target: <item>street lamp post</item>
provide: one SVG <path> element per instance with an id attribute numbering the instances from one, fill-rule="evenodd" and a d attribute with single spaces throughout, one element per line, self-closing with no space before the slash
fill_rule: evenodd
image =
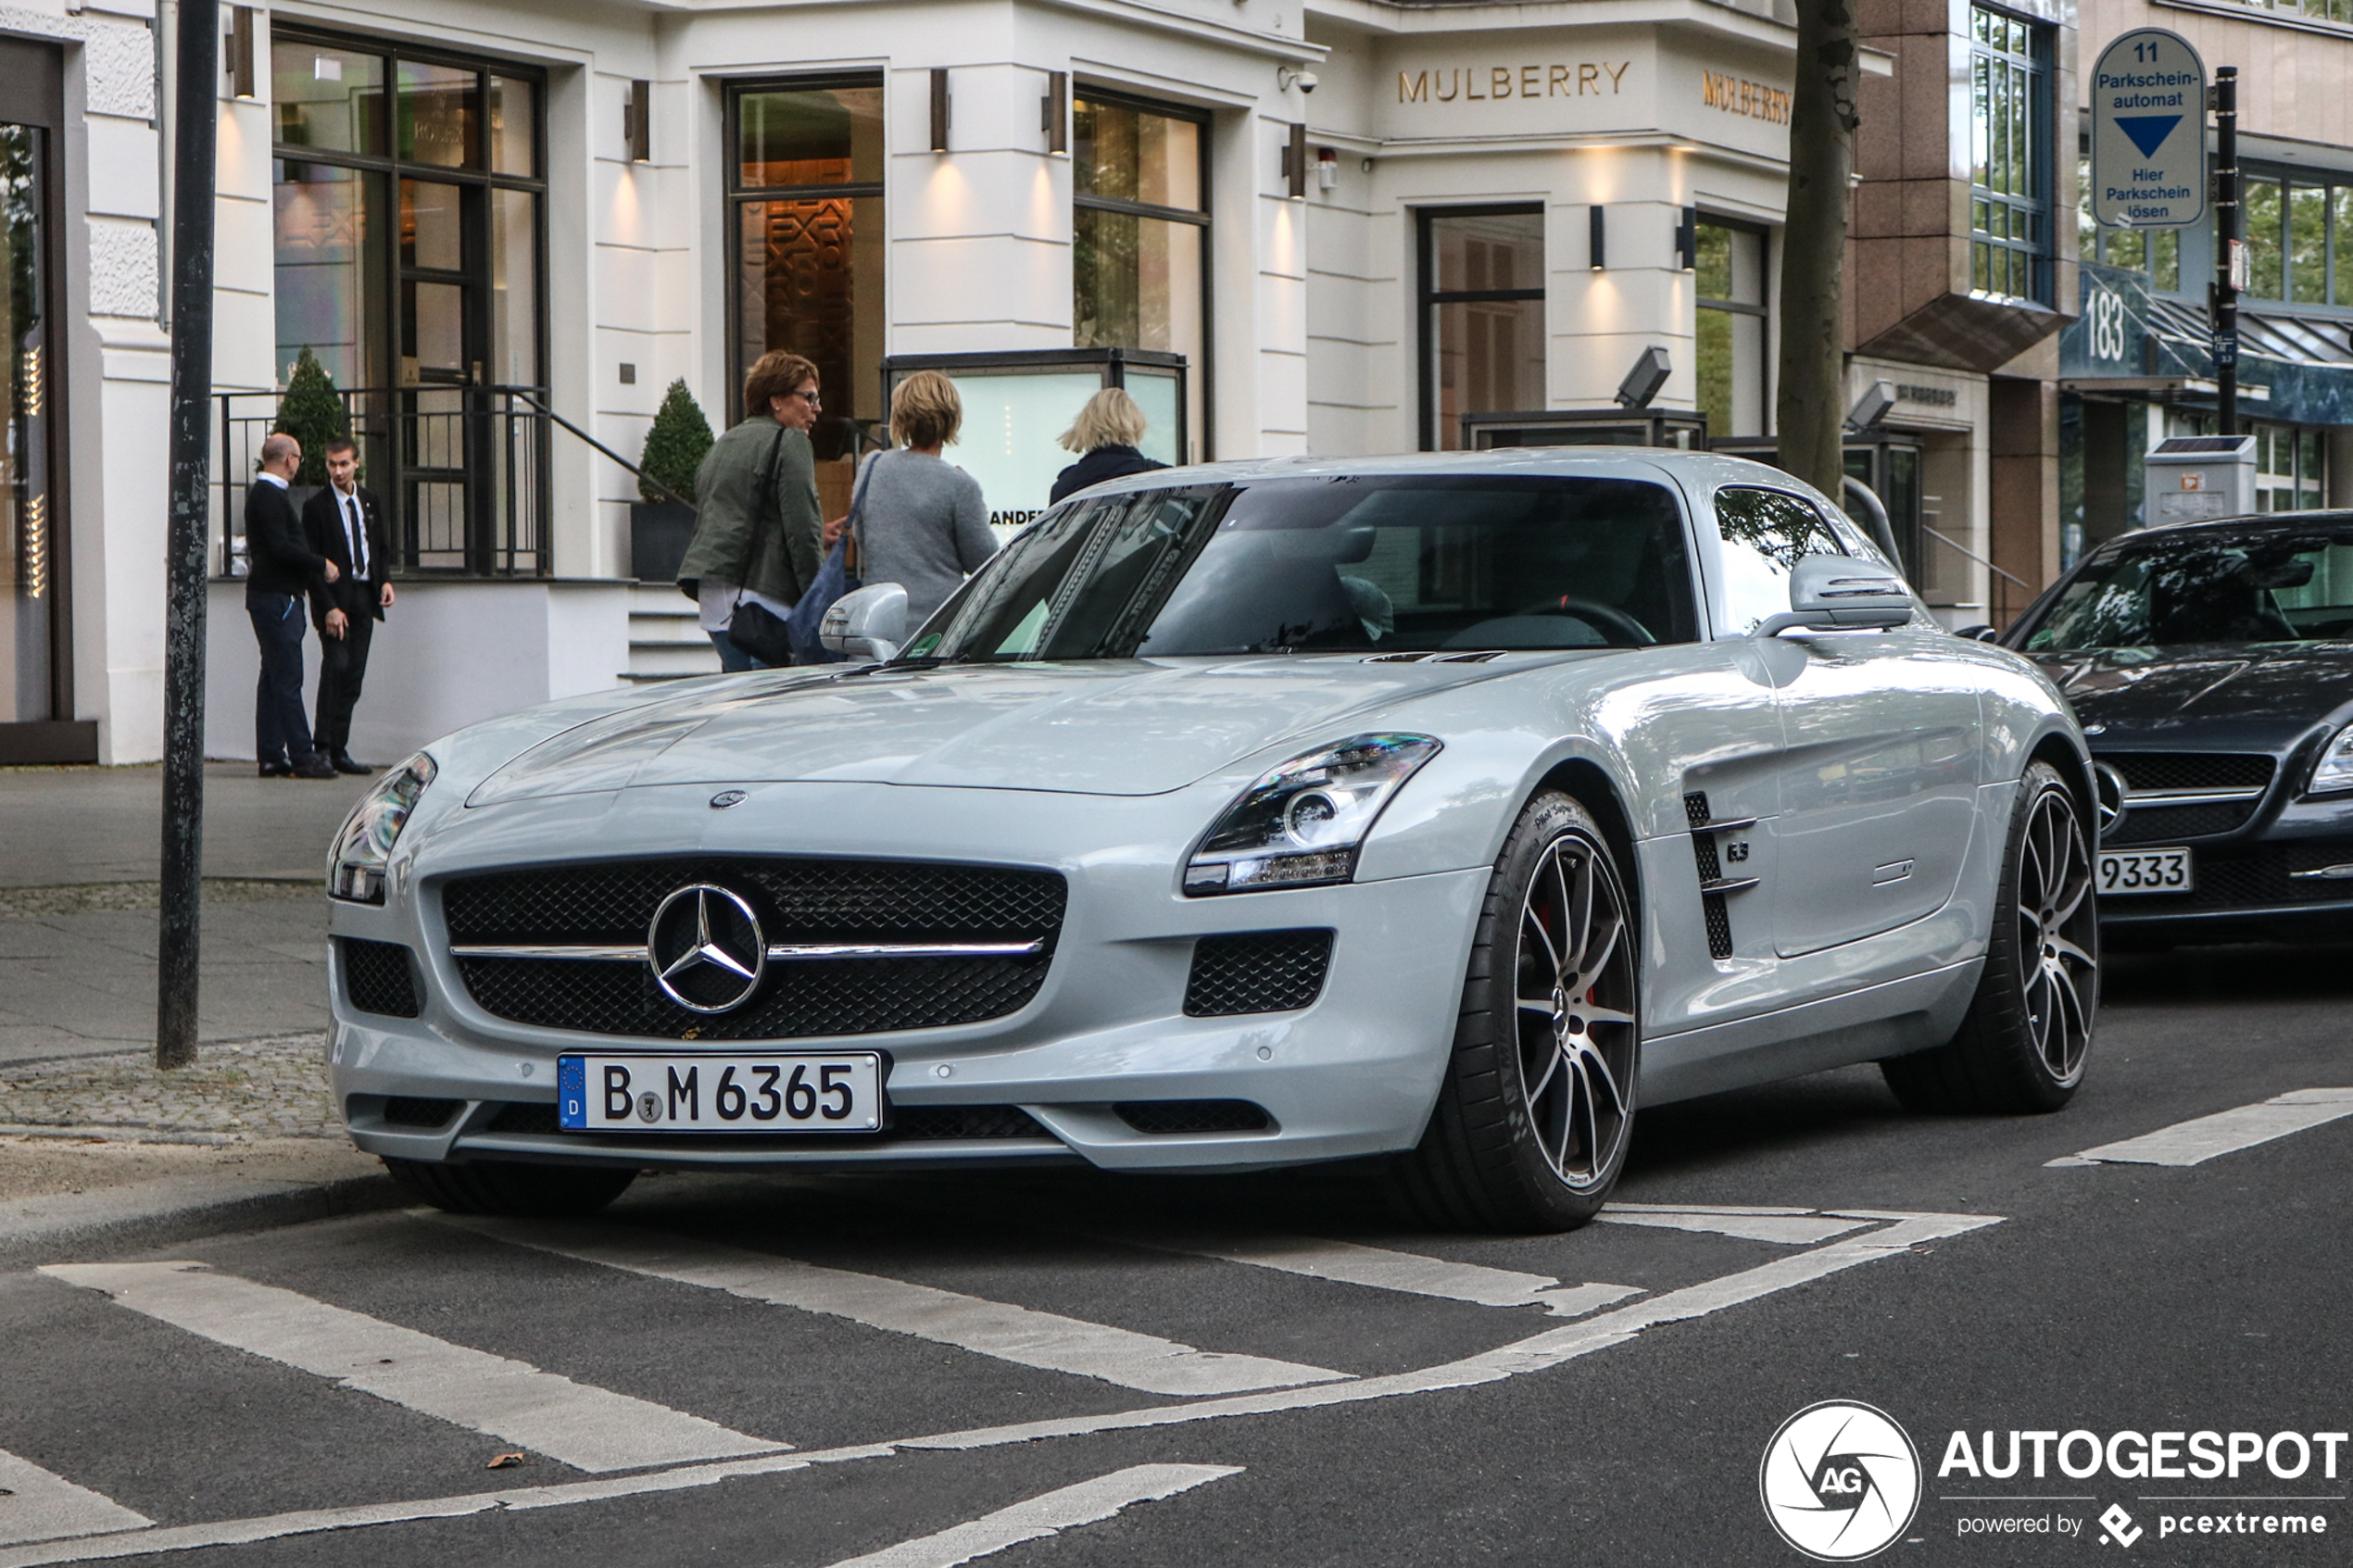
<path id="1" fill-rule="evenodd" d="M 2216 69 L 2212 97 L 2216 121 L 2216 167 L 2214 171 L 2216 222 L 2216 276 L 2210 291 L 2212 357 L 2216 374 L 2220 434 L 2238 435 L 2237 381 L 2238 333 L 2237 307 L 2244 237 L 2241 175 L 2236 148 L 2237 67 L 2221 65 Z"/>

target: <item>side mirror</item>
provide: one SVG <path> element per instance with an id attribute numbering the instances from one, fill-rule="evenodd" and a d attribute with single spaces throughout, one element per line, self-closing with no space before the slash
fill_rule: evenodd
<path id="1" fill-rule="evenodd" d="M 826 610 L 820 623 L 819 637 L 824 648 L 854 659 L 886 660 L 896 657 L 906 633 L 907 594 L 903 586 L 894 583 L 870 583 L 839 598 Z"/>
<path id="2" fill-rule="evenodd" d="M 1958 629 L 1954 634 L 1963 639 L 1990 643 L 1997 643 L 2001 634 L 1992 625 L 1981 623 Z"/>
<path id="3" fill-rule="evenodd" d="M 1883 566 L 1844 556 L 1810 555 L 1801 558 L 1790 579 L 1791 611 L 1768 617 L 1757 628 L 1757 636 L 1772 636 L 1788 630 L 1884 630 L 1906 623 L 1914 615 L 1915 599 L 1901 578 Z"/>

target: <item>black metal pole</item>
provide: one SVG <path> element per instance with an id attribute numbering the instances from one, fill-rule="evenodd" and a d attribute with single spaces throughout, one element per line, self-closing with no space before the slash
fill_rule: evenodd
<path id="1" fill-rule="evenodd" d="M 2210 295 L 2212 353 L 2217 383 L 2220 434 L 2238 435 L 2237 381 L 2237 289 L 2234 263 L 2244 238 L 2241 177 L 2236 150 L 2236 67 L 2223 66 L 2216 69 L 2214 87 L 2216 127 L 2215 207 L 2216 210 L 2216 277 Z"/>
<path id="2" fill-rule="evenodd" d="M 176 55 L 172 222 L 171 357 L 164 749 L 158 947 L 157 1067 L 167 1069 L 193 1065 L 196 1056 L 200 936 L 208 508 L 219 51 L 219 0 L 180 0 Z"/>

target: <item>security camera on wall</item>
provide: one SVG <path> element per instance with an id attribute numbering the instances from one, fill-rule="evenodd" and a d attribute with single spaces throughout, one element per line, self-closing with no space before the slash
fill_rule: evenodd
<path id="1" fill-rule="evenodd" d="M 1319 78 L 1314 71 L 1291 67 L 1277 67 L 1278 88 L 1295 87 L 1303 94 L 1311 94 L 1319 83 Z"/>
<path id="2" fill-rule="evenodd" d="M 1672 374 L 1668 356 L 1665 347 L 1654 345 L 1643 350 L 1616 393 L 1616 401 L 1625 407 L 1637 409 L 1647 408 Z"/>

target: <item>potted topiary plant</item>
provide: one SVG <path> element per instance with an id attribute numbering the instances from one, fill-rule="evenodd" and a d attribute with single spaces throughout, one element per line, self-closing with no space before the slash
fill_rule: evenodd
<path id="1" fill-rule="evenodd" d="M 632 573 L 642 582 L 673 581 L 695 528 L 695 474 L 715 439 L 704 415 L 681 378 L 670 385 L 648 431 L 640 458 L 640 500 L 631 506 Z"/>
<path id="2" fill-rule="evenodd" d="M 298 517 L 309 497 L 327 483 L 324 448 L 329 440 L 350 434 L 348 410 L 331 378 L 308 346 L 303 347 L 282 396 L 273 432 L 291 434 L 302 445 L 303 460 L 290 488 L 290 499 Z"/>

